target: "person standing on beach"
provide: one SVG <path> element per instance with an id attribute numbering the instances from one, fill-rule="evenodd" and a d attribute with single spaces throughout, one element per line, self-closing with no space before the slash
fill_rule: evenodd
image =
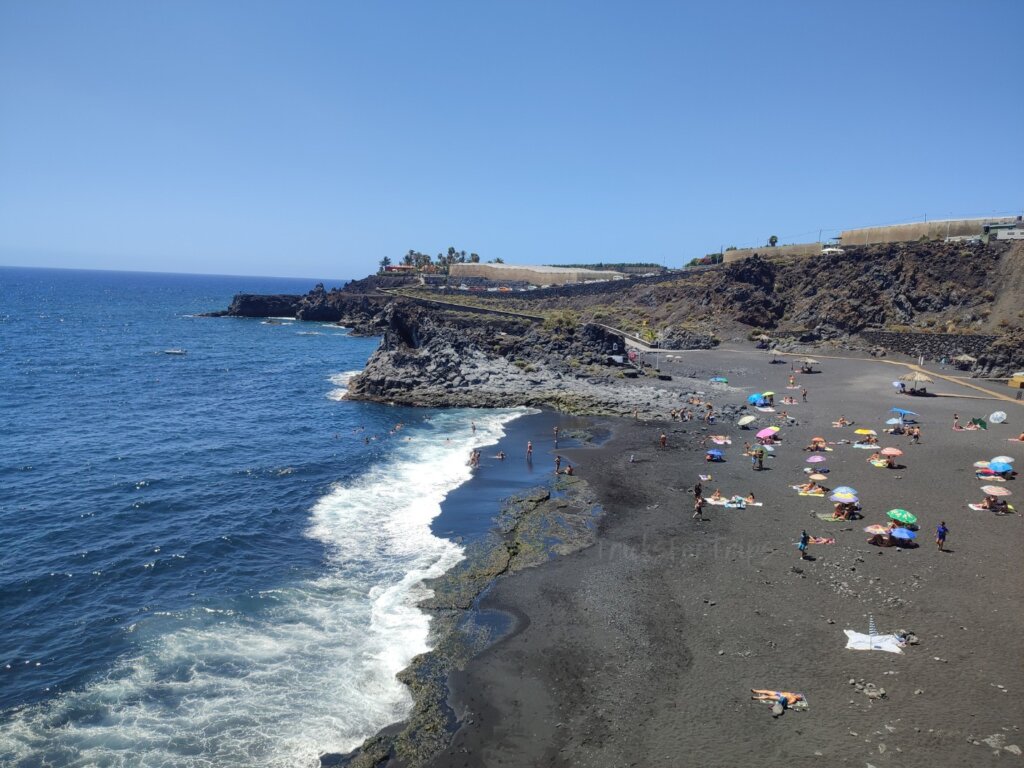
<path id="1" fill-rule="evenodd" d="M 805 404 L 808 400 L 808 391 L 805 387 L 802 390 L 802 400 Z"/>
<path id="2" fill-rule="evenodd" d="M 939 551 L 944 551 L 944 544 L 949 531 L 944 521 L 941 521 L 936 530 L 936 544 Z"/>
<path id="3" fill-rule="evenodd" d="M 555 460 L 555 474 L 558 474 L 560 469 L 561 463 L 562 460 L 560 455 L 556 455 Z"/>
<path id="4" fill-rule="evenodd" d="M 806 555 L 806 550 L 809 543 L 809 536 L 804 529 L 801 534 L 800 539 L 798 544 L 799 556 L 802 559 L 804 559 Z"/>
<path id="5" fill-rule="evenodd" d="M 953 430 L 960 430 L 959 418 L 958 414 L 954 412 L 953 419 Z"/>
<path id="6" fill-rule="evenodd" d="M 532 461 L 533 448 L 532 441 L 528 441 L 526 452 L 526 457 L 527 461 Z"/>
<path id="7" fill-rule="evenodd" d="M 694 485 L 693 489 L 693 493 L 696 498 L 702 498 L 703 492 L 702 484 L 698 479 L 698 482 Z"/>
<path id="8" fill-rule="evenodd" d="M 702 519 L 703 517 L 704 500 L 703 496 L 696 496 L 694 503 L 694 512 L 691 519 Z"/>
<path id="9" fill-rule="evenodd" d="M 661 432 L 659 440 L 662 448 L 667 448 L 667 435 L 663 432 Z"/>
<path id="10" fill-rule="evenodd" d="M 921 432 L 921 428 L 918 426 L 914 426 L 916 427 L 911 428 L 911 443 L 916 445 L 920 445 Z"/>

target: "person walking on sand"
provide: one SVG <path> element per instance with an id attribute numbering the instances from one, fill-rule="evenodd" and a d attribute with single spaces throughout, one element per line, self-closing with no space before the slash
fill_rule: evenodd
<path id="1" fill-rule="evenodd" d="M 809 543 L 809 536 L 804 529 L 801 534 L 800 539 L 798 544 L 799 556 L 802 559 L 804 559 L 806 555 L 806 550 Z"/>
<path id="2" fill-rule="evenodd" d="M 939 551 L 944 551 L 945 540 L 950 530 L 946 526 L 945 521 L 941 521 L 936 530 L 936 544 Z"/>
<path id="3" fill-rule="evenodd" d="M 526 452 L 526 457 L 527 461 L 532 461 L 533 448 L 532 441 L 528 441 Z"/>
<path id="4" fill-rule="evenodd" d="M 802 400 L 804 403 L 808 402 L 808 391 L 805 387 L 802 390 Z"/>
<path id="5" fill-rule="evenodd" d="M 691 519 L 703 519 L 704 498 L 701 496 L 696 496 L 694 503 L 694 512 Z"/>
<path id="6" fill-rule="evenodd" d="M 560 469 L 561 463 L 562 460 L 560 455 L 556 455 L 555 460 L 555 474 L 558 474 Z"/>
<path id="7" fill-rule="evenodd" d="M 953 425 L 952 427 L 955 431 L 960 429 L 959 418 L 958 414 L 954 412 L 953 419 Z"/>
<path id="8" fill-rule="evenodd" d="M 663 432 L 661 432 L 659 440 L 662 448 L 667 448 L 667 435 Z"/>
<path id="9" fill-rule="evenodd" d="M 703 495 L 703 489 L 701 481 L 697 480 L 699 481 L 694 485 L 693 490 L 693 495 L 697 498 L 701 498 Z"/>

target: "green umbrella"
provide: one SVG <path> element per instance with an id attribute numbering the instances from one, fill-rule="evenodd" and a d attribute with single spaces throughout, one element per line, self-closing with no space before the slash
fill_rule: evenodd
<path id="1" fill-rule="evenodd" d="M 975 425 L 979 427 L 984 430 L 987 430 L 987 423 L 984 419 L 980 418 L 972 418 L 970 423 Z"/>
<path id="2" fill-rule="evenodd" d="M 887 514 L 889 518 L 906 524 L 913 524 L 917 522 L 916 516 L 904 509 L 892 509 Z"/>

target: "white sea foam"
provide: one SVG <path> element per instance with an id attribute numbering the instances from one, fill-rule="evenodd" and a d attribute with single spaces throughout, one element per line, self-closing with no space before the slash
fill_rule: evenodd
<path id="1" fill-rule="evenodd" d="M 354 370 L 345 372 L 333 374 L 327 378 L 336 387 L 328 392 L 326 398 L 338 401 L 343 400 L 348 391 L 348 384 L 351 378 L 361 372 L 361 370 Z"/>
<path id="2" fill-rule="evenodd" d="M 291 768 L 318 765 L 319 752 L 348 751 L 384 725 L 406 716 L 411 698 L 394 675 L 427 647 L 428 618 L 415 604 L 429 594 L 420 580 L 443 572 L 462 557 L 458 545 L 431 535 L 430 524 L 446 495 L 470 476 L 466 461 L 470 448 L 497 443 L 507 422 L 526 411 L 487 412 L 453 412 L 437 416 L 427 425 L 403 432 L 386 466 L 377 466 L 352 482 L 334 487 L 312 509 L 308 535 L 325 544 L 328 567 L 320 579 L 261 593 L 261 610 L 253 614 L 204 608 L 187 615 L 154 617 L 131 627 L 141 652 L 120 660 L 102 679 L 46 703 L 7 713 L 0 727 L 0 764 L 14 766 L 165 766 L 179 768 L 240 765 Z M 475 436 L 469 430 L 470 418 L 478 423 Z"/>

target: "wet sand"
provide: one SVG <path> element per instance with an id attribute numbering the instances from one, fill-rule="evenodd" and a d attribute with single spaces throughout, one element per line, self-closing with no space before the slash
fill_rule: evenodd
<path id="1" fill-rule="evenodd" d="M 971 399 L 897 397 L 889 383 L 904 370 L 880 363 L 822 359 L 822 373 L 796 377 L 809 391 L 809 403 L 784 408 L 800 422 L 782 430 L 784 441 L 759 473 L 741 455 L 742 443 L 755 435 L 727 423 L 710 429 L 732 436 L 724 464 L 712 465 L 704 493 L 755 494 L 765 506 L 736 510 L 708 506 L 701 521 L 691 520 L 693 497 L 686 492 L 704 467 L 700 423 L 612 421 L 613 437 L 600 447 L 570 451 L 570 459 L 605 507 L 596 546 L 497 581 L 480 607 L 505 611 L 517 619 L 515 633 L 483 652 L 452 680 L 450 703 L 463 722 L 450 747 L 432 763 L 437 766 L 677 766 L 814 765 L 937 766 L 1015 764 L 1017 744 L 1024 749 L 1024 641 L 1020 615 L 1022 517 L 970 511 L 965 505 L 983 498 L 971 462 L 1006 453 L 1024 464 L 1024 444 L 1006 441 L 1023 429 L 1024 409 L 1015 404 Z M 828 456 L 829 486 L 850 485 L 859 490 L 866 518 L 850 523 L 823 522 L 814 515 L 832 509 L 828 500 L 798 496 L 789 486 L 802 481 L 810 436 L 854 440 L 853 429 L 830 426 L 839 413 L 879 432 L 880 443 L 904 449 L 903 470 L 877 469 L 865 461 L 870 452 L 838 444 Z M 743 393 L 772 389 L 782 398 L 790 366 L 769 364 L 764 352 L 686 352 L 682 361 L 662 366 L 679 374 L 726 375 Z M 906 507 L 920 517 L 919 549 L 880 549 L 866 544 L 865 524 L 886 522 L 887 509 Z M 845 628 L 866 632 L 871 613 L 881 633 L 908 628 L 921 638 L 902 655 L 845 650 Z M 750 688 L 782 689 L 806 693 L 811 709 L 772 719 L 770 707 L 750 700 Z M 922 445 L 881 433 L 892 405 L 921 413 Z M 1010 413 L 1009 424 L 975 432 L 951 431 L 953 412 L 964 422 L 998 409 Z M 811 535 L 836 537 L 836 544 L 810 547 L 811 560 L 799 560 L 795 543 L 804 527 Z M 934 546 L 934 529 L 941 518 L 951 530 L 946 554 Z M 874 683 L 886 691 L 885 699 L 869 699 L 850 680 Z M 933 391 L 978 396 L 978 391 L 938 381 Z M 1020 480 L 1004 484 L 1021 503 Z M 670 438 L 667 450 L 657 446 L 663 428 Z M 755 427 L 773 423 L 766 413 Z"/>

